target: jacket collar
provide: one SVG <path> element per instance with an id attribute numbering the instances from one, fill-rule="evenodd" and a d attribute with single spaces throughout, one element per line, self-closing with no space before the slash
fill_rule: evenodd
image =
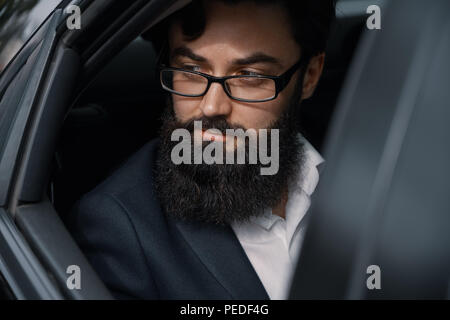
<path id="1" fill-rule="evenodd" d="M 230 295 L 232 299 L 245 300 L 268 300 L 269 296 L 234 233 L 230 226 L 221 226 L 196 222 L 191 222 L 176 220 L 175 224 L 198 257 L 216 279 L 225 289 Z"/>

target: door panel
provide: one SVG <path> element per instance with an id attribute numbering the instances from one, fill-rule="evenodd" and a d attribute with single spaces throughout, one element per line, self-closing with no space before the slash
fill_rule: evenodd
<path id="1" fill-rule="evenodd" d="M 0 248 L 0 255 L 1 259 L 0 270 L 15 296 L 19 299 L 58 299 L 63 298 L 58 288 L 33 252 L 14 222 L 11 214 L 14 210 L 8 206 L 8 202 L 14 195 L 16 186 L 17 170 L 20 158 L 20 154 L 25 138 L 33 108 L 39 97 L 38 93 L 44 78 L 55 43 L 56 37 L 55 31 L 61 16 L 61 10 L 57 10 L 42 28 L 41 32 L 35 33 L 36 39 L 31 39 L 31 43 L 38 43 L 33 52 L 27 59 L 25 65 L 21 64 L 21 59 L 13 61 L 12 70 L 15 62 L 20 64 L 18 73 L 5 91 L 0 104 L 1 116 L 0 129 L 2 136 L 0 155 L 0 208 Z M 42 39 L 38 38 L 44 35 Z"/>

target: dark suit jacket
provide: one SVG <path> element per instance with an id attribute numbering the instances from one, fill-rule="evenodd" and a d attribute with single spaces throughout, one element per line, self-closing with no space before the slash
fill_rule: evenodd
<path id="1" fill-rule="evenodd" d="M 178 221 L 163 214 L 155 194 L 152 171 L 158 146 L 157 140 L 153 140 L 134 155 L 115 173 L 78 202 L 68 217 L 68 227 L 77 242 L 100 277 L 117 298 L 164 299 L 270 299 L 233 231 L 229 226 L 223 227 L 199 223 Z"/>

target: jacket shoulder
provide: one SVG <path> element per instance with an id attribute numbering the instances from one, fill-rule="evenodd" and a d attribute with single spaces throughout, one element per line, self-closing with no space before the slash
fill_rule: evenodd
<path id="1" fill-rule="evenodd" d="M 145 224 L 148 230 L 153 230 L 147 220 L 161 220 L 155 199 L 147 194 L 153 194 L 152 185 L 152 167 L 158 141 L 151 141 L 144 146 L 127 160 L 123 165 L 101 184 L 81 198 L 72 209 L 66 220 L 66 225 L 74 238 L 100 277 L 116 297 L 140 298 L 151 299 L 157 298 L 157 292 L 143 248 L 142 241 L 145 233 L 138 227 Z M 147 214 L 151 211 L 155 214 Z"/>
<path id="2" fill-rule="evenodd" d="M 107 194 L 115 197 L 119 197 L 123 194 L 135 188 L 151 188 L 153 185 L 153 170 L 156 159 L 156 155 L 159 141 L 155 139 L 146 144 L 129 158 L 105 180 L 87 194 L 85 197 L 94 194 Z"/>

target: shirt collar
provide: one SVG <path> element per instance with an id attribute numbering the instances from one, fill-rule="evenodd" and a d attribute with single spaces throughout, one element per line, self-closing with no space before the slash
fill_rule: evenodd
<path id="1" fill-rule="evenodd" d="M 319 173 L 317 166 L 324 162 L 323 158 L 320 154 L 308 141 L 303 135 L 298 134 L 298 138 L 302 145 L 304 154 L 299 172 L 299 176 L 293 182 L 289 187 L 288 201 L 286 205 L 286 220 L 277 215 L 272 214 L 272 208 L 267 208 L 262 215 L 252 217 L 247 224 L 234 225 L 234 229 L 238 229 L 242 232 L 244 228 L 249 228 L 253 229 L 258 226 L 269 232 L 276 222 L 282 220 L 286 225 L 286 235 L 289 241 L 291 240 L 293 235 L 303 218 L 309 206 L 309 198 L 315 190 L 319 180 Z M 306 210 L 298 209 L 307 206 Z"/>
<path id="2" fill-rule="evenodd" d="M 305 192 L 309 196 L 311 196 L 315 189 L 318 183 L 319 177 L 319 173 L 318 166 L 324 162 L 323 158 L 320 154 L 309 142 L 303 135 L 299 134 L 298 137 L 299 141 L 303 144 L 304 156 L 304 161 L 301 170 L 299 170 L 299 176 L 297 182 L 297 187 Z"/>

